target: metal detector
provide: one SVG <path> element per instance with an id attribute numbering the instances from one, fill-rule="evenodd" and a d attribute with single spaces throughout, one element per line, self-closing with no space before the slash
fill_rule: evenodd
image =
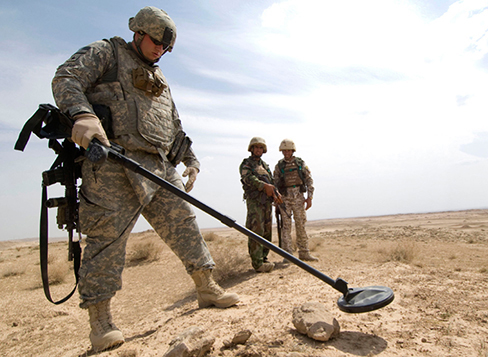
<path id="1" fill-rule="evenodd" d="M 340 310 L 349 313 L 358 313 L 372 311 L 383 307 L 394 301 L 394 293 L 390 288 L 382 286 L 372 286 L 361 288 L 348 288 L 347 282 L 340 278 L 334 280 L 258 235 L 246 228 L 240 225 L 233 219 L 222 214 L 191 196 L 165 180 L 140 166 L 137 162 L 124 156 L 124 150 L 116 145 L 110 148 L 103 146 L 97 139 L 93 139 L 86 151 L 85 155 L 91 162 L 101 164 L 106 160 L 121 164 L 124 167 L 147 178 L 161 187 L 169 191 L 217 219 L 227 226 L 233 228 L 249 237 L 328 284 L 344 295 L 338 299 L 337 304 Z"/>

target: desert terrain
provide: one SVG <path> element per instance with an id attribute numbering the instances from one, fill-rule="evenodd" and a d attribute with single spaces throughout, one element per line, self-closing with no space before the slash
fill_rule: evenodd
<path id="1" fill-rule="evenodd" d="M 161 356 L 168 350 L 170 341 L 190 326 L 202 327 L 216 338 L 209 356 L 276 356 L 289 357 L 312 356 L 340 357 L 349 356 L 488 356 L 488 210 L 469 210 L 465 211 L 322 220 L 307 222 L 312 252 L 320 261 L 309 264 L 333 279 L 340 277 L 347 281 L 349 287 L 389 286 L 395 292 L 395 300 L 386 307 L 368 313 L 350 314 L 340 311 L 336 303 L 341 294 L 327 284 L 295 265 L 283 266 L 281 256 L 271 252 L 270 260 L 278 264 L 270 274 L 257 274 L 252 270 L 247 253 L 247 237 L 231 228 L 206 229 L 202 231 L 217 264 L 215 276 L 224 288 L 240 295 L 241 301 L 237 306 L 226 309 L 208 308 L 199 310 L 193 283 L 176 256 L 152 231 L 133 233 L 129 241 L 123 289 L 113 298 L 112 311 L 116 324 L 124 334 L 126 343 L 116 349 L 99 353 L 90 350 L 88 312 L 79 308 L 77 293 L 65 303 L 56 306 L 48 302 L 43 293 L 39 268 L 39 249 L 36 241 L 0 241 L 0 356 Z M 298 333 L 292 322 L 292 309 L 310 301 L 323 303 L 339 323 L 341 331 L 338 337 L 325 342 L 316 341 Z M 53 299 L 60 299 L 72 289 L 74 284 L 71 265 L 67 260 L 67 246 L 64 240 L 50 244 L 49 267 Z M 245 329 L 253 333 L 244 345 L 229 346 L 223 343 Z"/>

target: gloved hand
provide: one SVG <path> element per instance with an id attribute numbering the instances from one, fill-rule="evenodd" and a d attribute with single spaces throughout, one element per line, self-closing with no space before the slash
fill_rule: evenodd
<path id="1" fill-rule="evenodd" d="M 75 122 L 72 129 L 72 135 L 71 139 L 77 144 L 81 146 L 86 149 L 90 143 L 93 138 L 99 139 L 102 144 L 109 147 L 110 143 L 99 119 L 96 115 L 89 113 L 83 113 L 74 116 Z"/>
<path id="2" fill-rule="evenodd" d="M 196 168 L 191 166 L 186 168 L 182 175 L 184 177 L 188 176 L 188 180 L 186 184 L 185 185 L 185 189 L 187 193 L 191 191 L 192 189 L 198 173 L 199 173 L 199 170 Z"/>
<path id="3" fill-rule="evenodd" d="M 305 201 L 305 210 L 308 210 L 312 205 L 312 198 L 308 197 Z"/>

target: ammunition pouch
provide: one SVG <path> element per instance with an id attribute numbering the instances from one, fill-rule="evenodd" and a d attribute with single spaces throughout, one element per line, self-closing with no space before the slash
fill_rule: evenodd
<path id="1" fill-rule="evenodd" d="M 155 73 L 148 70 L 142 67 L 137 68 L 132 70 L 132 75 L 133 83 L 134 87 L 142 90 L 148 94 L 151 94 L 157 97 L 161 95 L 166 86 L 162 79 Z"/>
<path id="2" fill-rule="evenodd" d="M 190 148 L 192 144 L 192 140 L 182 131 L 179 131 L 176 136 L 171 148 L 167 156 L 168 161 L 175 167 L 183 160 L 187 152 Z"/>

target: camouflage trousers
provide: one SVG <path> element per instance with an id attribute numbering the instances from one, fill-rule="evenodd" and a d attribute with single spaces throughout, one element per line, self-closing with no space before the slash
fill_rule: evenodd
<path id="1" fill-rule="evenodd" d="M 305 208 L 305 199 L 303 193 L 301 193 L 299 187 L 288 187 L 286 195 L 282 196 L 287 212 L 292 216 L 288 217 L 283 211 L 281 214 L 283 224 L 281 242 L 282 244 L 281 248 L 291 254 L 293 254 L 291 230 L 292 231 L 292 217 L 294 217 L 296 232 L 296 242 L 299 252 L 309 252 L 308 237 L 305 228 L 305 224 L 307 220 Z"/>
<path id="2" fill-rule="evenodd" d="M 194 213 L 190 204 L 165 189 L 157 187 L 131 174 L 120 165 L 108 161 L 99 167 L 86 160 L 83 164 L 82 174 L 83 180 L 80 192 L 80 224 L 83 234 L 87 235 L 80 272 L 79 291 L 81 301 L 80 307 L 84 308 L 113 297 L 122 286 L 122 273 L 125 263 L 127 239 L 137 220 L 141 214 L 182 262 L 189 275 L 199 270 L 212 269 L 215 265 L 207 246 L 200 232 Z M 151 166 L 152 171 L 180 189 L 184 190 L 182 179 L 173 166 L 156 155 L 140 155 L 139 160 L 146 161 L 144 166 Z"/>
<path id="3" fill-rule="evenodd" d="M 246 199 L 247 209 L 246 227 L 258 235 L 271 242 L 272 240 L 272 202 L 268 201 L 264 204 L 256 200 Z M 248 240 L 248 249 L 252 265 L 254 269 L 258 269 L 267 258 L 269 251 L 270 250 L 261 244 L 250 238 Z"/>

